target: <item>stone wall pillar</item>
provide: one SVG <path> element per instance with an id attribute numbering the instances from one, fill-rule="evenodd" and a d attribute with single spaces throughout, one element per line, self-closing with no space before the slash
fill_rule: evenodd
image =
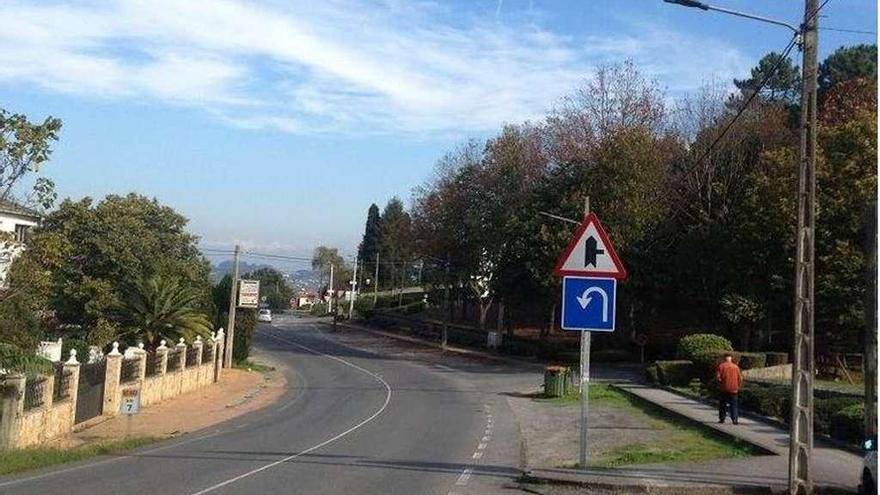
<path id="1" fill-rule="evenodd" d="M 0 450 L 6 450 L 14 448 L 17 442 L 18 430 L 20 423 L 20 419 L 23 413 L 25 386 L 25 377 L 20 374 L 8 374 L 5 378 L 0 386 Z"/>
<path id="2" fill-rule="evenodd" d="M 147 352 L 144 350 L 144 346 L 143 342 L 139 342 L 137 350 L 133 352 L 139 358 L 138 382 L 142 385 L 146 377 L 147 358 L 148 356 Z"/>
<path id="3" fill-rule="evenodd" d="M 204 343 L 201 339 L 201 336 L 197 336 L 193 344 L 192 344 L 196 351 L 196 366 L 202 365 L 202 351 Z"/>
<path id="4" fill-rule="evenodd" d="M 118 349 L 119 345 L 118 342 L 113 342 L 111 352 L 105 357 L 106 361 L 106 367 L 104 387 L 104 401 L 102 410 L 102 414 L 106 416 L 114 416 L 118 414 L 120 406 L 121 396 L 120 378 L 121 372 L 121 365 L 123 357 Z"/>
<path id="5" fill-rule="evenodd" d="M 181 337 L 175 347 L 180 354 L 181 358 L 180 356 L 179 370 L 184 370 L 186 366 L 186 357 L 187 359 L 186 353 L 187 347 L 183 337 Z"/>
<path id="6" fill-rule="evenodd" d="M 70 373 L 68 382 L 70 407 L 71 407 L 69 418 L 70 423 L 68 431 L 72 431 L 75 421 L 76 406 L 78 398 L 78 386 L 80 375 L 80 364 L 76 358 L 77 351 L 71 348 L 69 358 L 63 365 L 62 373 Z"/>
<path id="7" fill-rule="evenodd" d="M 166 342 L 164 339 L 160 341 L 160 345 L 156 349 L 156 355 L 160 357 L 161 360 L 159 368 L 157 371 L 157 375 L 164 375 L 167 373 L 168 355 L 168 347 L 166 346 Z"/>
<path id="8" fill-rule="evenodd" d="M 215 335 L 214 342 L 215 347 L 214 352 L 214 382 L 218 382 L 221 376 L 222 361 L 224 354 L 224 331 L 222 326 Z"/>

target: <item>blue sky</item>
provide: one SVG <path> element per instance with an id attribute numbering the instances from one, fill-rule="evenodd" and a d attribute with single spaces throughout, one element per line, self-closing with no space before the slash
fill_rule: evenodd
<path id="1" fill-rule="evenodd" d="M 116 2 L 6 1 L 0 5 L 5 27 L 0 34 L 0 106 L 39 119 L 51 114 L 65 121 L 61 139 L 46 170 L 64 198 L 133 191 L 156 197 L 185 214 L 206 247 L 228 247 L 238 241 L 253 250 L 303 255 L 322 242 L 352 252 L 360 238 L 367 206 L 398 195 L 407 200 L 412 187 L 429 178 L 436 158 L 465 139 L 488 137 L 504 123 L 538 119 L 599 64 L 631 59 L 675 97 L 707 82 L 742 77 L 766 51 L 781 50 L 789 40 L 787 30 L 718 14 L 668 5 L 659 0 L 479 1 L 325 0 L 321 2 L 161 0 Z M 830 27 L 877 31 L 876 3 L 872 0 L 830 0 L 820 24 Z M 804 6 L 801 0 L 717 0 L 717 5 L 797 22 Z M 842 45 L 874 41 L 874 36 L 824 31 L 819 42 L 822 57 Z"/>

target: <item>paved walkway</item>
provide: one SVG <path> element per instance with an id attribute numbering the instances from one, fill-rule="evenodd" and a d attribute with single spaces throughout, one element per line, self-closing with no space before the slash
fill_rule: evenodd
<path id="1" fill-rule="evenodd" d="M 788 481 L 788 432 L 766 423 L 741 417 L 738 425 L 717 423 L 717 411 L 713 406 L 664 390 L 636 384 L 627 383 L 616 386 L 647 401 L 727 435 L 739 438 L 766 450 L 768 454 L 749 458 L 690 463 L 656 464 L 613 469 L 591 469 L 584 471 L 553 469 L 533 470 L 533 476 L 604 485 L 618 485 L 625 484 L 662 487 L 667 486 L 694 487 L 698 485 L 706 485 L 751 487 L 784 487 Z M 860 479 L 863 459 L 859 456 L 817 441 L 813 451 L 813 478 L 817 485 L 851 491 L 856 490 Z"/>

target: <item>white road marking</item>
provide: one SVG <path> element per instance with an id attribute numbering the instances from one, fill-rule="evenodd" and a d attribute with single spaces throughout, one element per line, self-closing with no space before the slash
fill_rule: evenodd
<path id="1" fill-rule="evenodd" d="M 120 454 L 119 456 L 86 464 L 49 472 L 42 474 L 29 477 L 12 480 L 0 483 L 0 487 L 9 486 L 51 477 L 56 475 L 63 474 L 112 463 L 125 459 L 152 453 L 187 444 L 213 437 L 226 432 L 222 430 L 217 430 L 209 434 L 187 439 L 179 442 L 175 442 L 171 444 L 129 454 Z"/>
<path id="2" fill-rule="evenodd" d="M 487 443 L 484 443 L 482 442 L 478 445 L 477 450 L 483 450 L 487 447 Z"/>
<path id="3" fill-rule="evenodd" d="M 482 458 L 483 454 L 482 452 L 475 452 L 472 457 L 474 459 L 478 459 Z"/>
<path id="4" fill-rule="evenodd" d="M 489 435 L 484 435 L 482 439 L 480 440 L 483 442 L 488 442 L 489 440 Z"/>
<path id="5" fill-rule="evenodd" d="M 378 375 L 357 365 L 338 357 L 329 355 L 290 340 L 268 333 L 267 335 L 277 340 L 291 344 L 313 353 L 339 362 L 364 373 L 378 380 L 386 388 L 386 397 L 382 406 L 371 415 L 356 425 L 322 442 L 302 451 L 265 465 L 193 493 L 192 495 L 202 495 L 277 466 L 326 446 L 366 425 L 382 414 L 389 404 L 392 394 L 392 390 L 389 384 Z"/>
<path id="6" fill-rule="evenodd" d="M 463 486 L 467 484 L 473 471 L 473 468 L 466 468 L 459 477 L 455 484 L 458 486 Z"/>

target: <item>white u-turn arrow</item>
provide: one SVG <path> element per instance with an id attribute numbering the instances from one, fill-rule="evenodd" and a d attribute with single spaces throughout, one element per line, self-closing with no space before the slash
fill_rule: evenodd
<path id="1" fill-rule="evenodd" d="M 608 321 L 608 295 L 601 287 L 591 287 L 586 289 L 582 295 L 577 297 L 577 300 L 584 311 L 591 301 L 590 293 L 596 292 L 602 296 L 602 321 L 603 323 Z"/>

